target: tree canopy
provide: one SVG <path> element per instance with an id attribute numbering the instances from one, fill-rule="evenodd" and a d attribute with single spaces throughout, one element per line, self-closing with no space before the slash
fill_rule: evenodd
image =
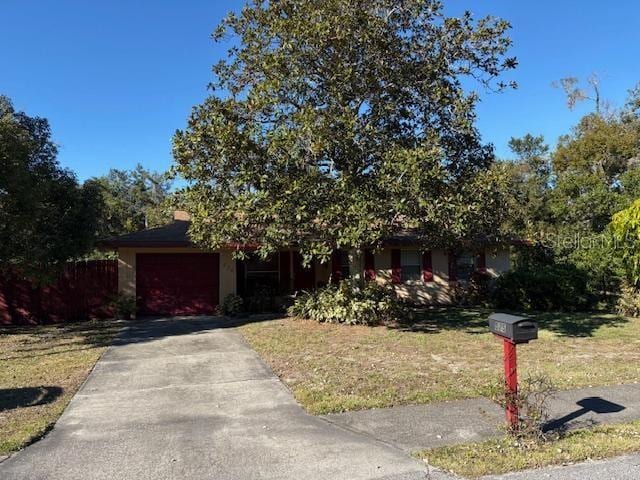
<path id="1" fill-rule="evenodd" d="M 80 187 L 73 173 L 60 167 L 56 159 L 57 149 L 51 138 L 50 126 L 46 119 L 29 116 L 23 112 L 17 112 L 8 97 L 0 96 L 0 268 L 19 267 L 24 274 L 38 279 L 45 277 L 66 261 L 82 255 L 91 249 L 96 236 L 98 218 L 101 206 L 99 194 L 93 186 Z"/>
<path id="2" fill-rule="evenodd" d="M 170 210 L 168 206 L 168 201 L 170 194 L 171 183 L 165 174 L 146 170 L 139 164 L 131 171 L 111 169 L 106 176 L 90 179 L 86 184 L 91 185 L 101 193 L 104 206 L 99 221 L 100 237 L 106 237 L 128 233 L 165 224 L 171 220 Z"/>
<path id="3" fill-rule="evenodd" d="M 561 136 L 555 149 L 549 150 L 541 137 L 527 135 L 510 143 L 516 159 L 504 163 L 512 178 L 511 208 L 514 220 L 511 225 L 514 231 L 527 238 L 539 239 L 553 250 L 552 258 L 555 262 L 572 264 L 587 273 L 594 295 L 608 294 L 617 289 L 617 283 L 627 276 L 637 283 L 637 270 L 627 267 L 625 275 L 623 263 L 628 267 L 639 257 L 633 254 L 638 245 L 625 243 L 635 233 L 633 221 L 637 215 L 637 200 L 640 196 L 640 113 L 638 100 L 640 88 L 630 90 L 627 104 L 621 110 L 595 111 L 584 116 L 569 134 Z M 613 217 L 613 230 L 609 228 Z M 611 237 L 612 231 L 617 240 Z M 626 210 L 634 202 L 634 206 Z"/>
<path id="4" fill-rule="evenodd" d="M 228 57 L 214 66 L 213 94 L 193 110 L 187 128 L 174 136 L 175 171 L 189 183 L 183 194 L 192 218 L 191 236 L 198 243 L 214 249 L 226 243 L 259 244 L 263 256 L 295 241 L 306 256 L 327 256 L 334 247 L 355 248 L 377 244 L 383 236 L 413 227 L 429 243 L 461 241 L 479 234 L 496 234 L 504 210 L 500 170 L 490 169 L 493 159 L 492 147 L 482 143 L 474 124 L 478 94 L 469 87 L 471 83 L 499 91 L 514 85 L 499 78 L 517 64 L 507 53 L 511 43 L 508 22 L 494 17 L 475 19 L 468 11 L 459 17 L 447 17 L 439 0 L 325 0 L 285 0 L 274 2 L 254 0 L 238 14 L 230 14 L 214 33 L 215 40 L 233 39 Z"/>

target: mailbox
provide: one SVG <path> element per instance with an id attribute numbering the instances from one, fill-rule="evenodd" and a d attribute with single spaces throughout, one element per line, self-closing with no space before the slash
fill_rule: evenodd
<path id="1" fill-rule="evenodd" d="M 504 338 L 514 344 L 527 343 L 538 338 L 538 326 L 535 322 L 527 318 L 508 314 L 496 313 L 489 316 L 489 327 L 491 332 Z"/>

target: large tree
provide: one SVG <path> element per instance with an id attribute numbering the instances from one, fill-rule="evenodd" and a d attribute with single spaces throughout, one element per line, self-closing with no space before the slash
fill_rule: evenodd
<path id="1" fill-rule="evenodd" d="M 213 95 L 194 109 L 186 129 L 174 135 L 175 171 L 190 183 L 183 194 L 193 219 L 190 235 L 199 243 L 214 248 L 226 243 L 258 243 L 263 256 L 295 240 L 305 255 L 325 257 L 334 247 L 355 248 L 377 244 L 383 236 L 414 227 L 429 244 L 468 240 L 478 234 L 497 233 L 503 211 L 499 170 L 490 169 L 493 159 L 492 147 L 482 144 L 474 125 L 477 96 L 472 84 L 498 91 L 515 85 L 497 79 L 505 71 L 515 67 L 516 60 L 505 56 L 512 42 L 507 36 L 508 22 L 492 17 L 476 19 L 467 11 L 459 17 L 447 17 L 439 0 L 292 0 L 268 1 L 254 0 L 238 14 L 229 14 L 214 34 L 216 41 L 231 38 L 229 56 L 214 66 Z"/>
<path id="2" fill-rule="evenodd" d="M 38 279 L 45 279 L 67 260 L 80 256 L 90 250 L 96 237 L 97 225 L 101 204 L 98 192 L 92 186 L 80 187 L 73 173 L 60 167 L 56 159 L 57 149 L 51 139 L 50 128 L 46 119 L 35 117 L 16 111 L 7 97 L 0 96 L 0 269 L 17 268 L 26 275 Z"/>
<path id="3" fill-rule="evenodd" d="M 529 238 L 534 238 L 540 233 L 544 232 L 548 219 L 547 197 L 553 183 L 549 147 L 545 142 L 544 137 L 527 134 L 521 138 L 512 137 L 508 144 L 516 159 L 509 161 L 501 162 L 503 168 L 507 169 L 511 194 L 510 210 L 512 214 L 510 231 Z"/>
<path id="4" fill-rule="evenodd" d="M 139 164 L 132 170 L 111 169 L 107 175 L 91 179 L 86 183 L 92 185 L 100 191 L 104 203 L 104 207 L 100 220 L 100 233 L 102 237 L 117 235 L 136 231 L 165 224 L 170 221 L 171 217 L 168 206 L 168 201 L 170 194 L 171 183 L 165 174 L 147 170 Z"/>

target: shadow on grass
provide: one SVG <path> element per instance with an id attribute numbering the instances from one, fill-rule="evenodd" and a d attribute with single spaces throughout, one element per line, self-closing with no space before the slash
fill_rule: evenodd
<path id="1" fill-rule="evenodd" d="M 537 315 L 533 314 L 531 316 L 536 318 L 540 328 L 551 331 L 563 336 L 574 337 L 588 337 L 592 336 L 596 330 L 604 326 L 621 326 L 629 322 L 628 318 L 618 315 L 598 312 L 590 313 L 542 313 Z"/>
<path id="2" fill-rule="evenodd" d="M 0 412 L 17 408 L 21 408 L 48 404 L 53 402 L 63 393 L 63 389 L 57 386 L 40 386 L 38 387 L 24 387 L 0 389 Z"/>
<path id="3" fill-rule="evenodd" d="M 9 343 L 8 352 L 11 356 L 0 354 L 0 360 L 8 360 L 33 358 L 108 346 L 114 337 L 122 328 L 124 324 L 120 322 L 108 321 L 87 321 L 87 322 L 26 326 L 9 326 L 0 328 L 0 334 Z"/>
<path id="4" fill-rule="evenodd" d="M 488 317 L 494 310 L 474 308 L 438 307 L 413 308 L 413 318 L 399 322 L 388 327 L 401 330 L 428 333 L 436 333 L 449 330 L 461 331 L 470 334 L 479 334 L 488 333 Z M 618 315 L 596 312 L 587 313 L 549 312 L 507 312 L 529 317 L 538 322 L 540 329 L 550 331 L 562 336 L 573 337 L 591 337 L 596 330 L 604 326 L 621 326 L 628 322 L 626 318 Z"/>

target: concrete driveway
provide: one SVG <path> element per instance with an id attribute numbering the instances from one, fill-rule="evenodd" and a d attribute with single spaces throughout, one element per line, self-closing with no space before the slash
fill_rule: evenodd
<path id="1" fill-rule="evenodd" d="M 306 414 L 296 403 L 288 390 L 228 323 L 216 318 L 195 319 L 160 319 L 134 323 L 103 356 L 52 431 L 42 440 L 0 463 L 0 479 L 11 479 L 122 479 L 247 479 L 346 479 L 426 479 L 425 467 L 396 448 Z"/>

